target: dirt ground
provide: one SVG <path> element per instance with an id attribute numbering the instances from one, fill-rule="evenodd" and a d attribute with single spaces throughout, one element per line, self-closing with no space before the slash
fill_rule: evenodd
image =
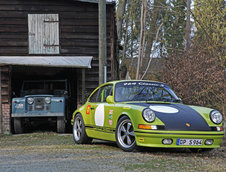
<path id="1" fill-rule="evenodd" d="M 41 172 L 68 172 L 74 171 L 78 172 L 93 171 L 117 171 L 140 171 L 138 172 L 147 171 L 222 171 L 226 171 L 226 141 L 222 142 L 222 147 L 207 153 L 192 153 L 186 149 L 144 149 L 137 152 L 127 153 L 118 148 L 115 143 L 95 140 L 91 145 L 76 145 L 73 140 L 72 134 L 61 135 L 51 132 L 40 132 L 29 134 L 0 136 L 0 172 L 26 172 L 30 171 Z"/>

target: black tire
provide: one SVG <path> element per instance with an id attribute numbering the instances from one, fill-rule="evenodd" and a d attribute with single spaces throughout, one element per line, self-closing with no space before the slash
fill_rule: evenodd
<path id="1" fill-rule="evenodd" d="M 22 119 L 20 118 L 14 118 L 14 130 L 15 134 L 20 134 L 24 133 L 24 127 L 23 129 Z"/>
<path id="2" fill-rule="evenodd" d="M 66 128 L 65 123 L 65 118 L 63 117 L 57 117 L 57 132 L 60 133 L 65 133 L 65 126 Z"/>
<path id="3" fill-rule="evenodd" d="M 189 148 L 189 149 L 192 153 L 196 153 L 209 152 L 213 150 L 213 148 Z"/>
<path id="4" fill-rule="evenodd" d="M 123 150 L 127 152 L 130 152 L 136 150 L 137 147 L 135 138 L 134 131 L 131 121 L 127 116 L 123 116 L 118 122 L 116 129 L 116 142 L 118 146 L 119 147 Z"/>
<path id="5" fill-rule="evenodd" d="M 77 114 L 75 117 L 73 127 L 73 135 L 74 141 L 78 144 L 88 144 L 92 142 L 92 138 L 88 137 L 85 130 L 85 125 L 81 114 Z"/>

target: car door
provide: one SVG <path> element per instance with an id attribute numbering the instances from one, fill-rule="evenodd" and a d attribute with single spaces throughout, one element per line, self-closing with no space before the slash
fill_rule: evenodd
<path id="1" fill-rule="evenodd" d="M 112 95 L 113 84 L 109 84 L 101 87 L 92 95 L 97 97 L 92 97 L 91 95 L 90 101 L 91 101 L 89 105 L 88 106 L 90 105 L 90 114 L 92 119 L 92 125 L 98 130 L 105 130 L 106 123 L 109 123 L 109 112 L 111 108 L 112 105 L 108 104 L 106 101 L 107 96 Z"/>

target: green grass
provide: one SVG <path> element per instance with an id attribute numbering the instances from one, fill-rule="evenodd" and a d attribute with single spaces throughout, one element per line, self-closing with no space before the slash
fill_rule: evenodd
<path id="1" fill-rule="evenodd" d="M 221 171 L 226 168 L 225 164 L 225 160 L 217 157 L 213 158 L 207 157 L 202 157 L 192 156 L 184 157 L 179 155 L 179 157 L 169 156 L 171 155 L 166 155 L 164 156 L 156 156 L 148 157 L 147 156 L 145 160 L 138 160 L 138 163 L 134 163 L 129 165 L 125 165 L 125 170 L 138 171 Z"/>
<path id="2" fill-rule="evenodd" d="M 37 133 L 17 135 L 0 135 L 0 156 L 14 157 L 22 155 L 27 156 L 33 155 L 38 156 L 49 156 L 52 158 L 64 158 L 64 156 L 69 157 L 73 160 L 81 159 L 88 162 L 92 162 L 104 165 L 108 164 L 117 166 L 124 169 L 126 171 L 140 171 L 138 172 L 147 171 L 225 171 L 226 167 L 225 159 L 226 157 L 226 147 L 223 147 L 210 153 L 190 153 L 186 150 L 175 150 L 161 149 L 155 150 L 149 149 L 145 149 L 140 152 L 131 152 L 133 153 L 124 152 L 115 145 L 109 142 L 97 141 L 93 144 L 87 145 L 78 145 L 74 143 L 72 134 L 65 135 L 61 135 L 51 132 L 46 132 L 42 133 Z"/>

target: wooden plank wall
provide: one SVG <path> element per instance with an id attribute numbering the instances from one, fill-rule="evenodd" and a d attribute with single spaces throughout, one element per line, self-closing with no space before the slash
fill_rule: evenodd
<path id="1" fill-rule="evenodd" d="M 59 14 L 60 34 L 60 55 L 90 56 L 94 56 L 92 63 L 92 68 L 85 71 L 86 77 L 86 90 L 88 93 L 98 86 L 98 4 L 94 3 L 89 3 L 70 0 L 5 0 L 0 0 L 0 56 L 10 55 L 8 56 L 16 55 L 29 56 L 28 43 L 28 14 Z M 107 48 L 108 66 L 107 70 L 108 74 L 108 80 L 113 80 L 118 78 L 110 73 L 115 70 L 111 68 L 113 67 L 117 68 L 117 66 L 112 64 L 114 57 L 111 53 L 115 52 L 115 46 L 111 44 L 116 44 L 115 25 L 113 19 L 115 4 L 107 4 Z M 81 74 L 78 74 L 80 84 L 81 82 L 82 78 L 82 71 L 78 70 Z M 81 90 L 81 83 L 79 89 Z"/>

